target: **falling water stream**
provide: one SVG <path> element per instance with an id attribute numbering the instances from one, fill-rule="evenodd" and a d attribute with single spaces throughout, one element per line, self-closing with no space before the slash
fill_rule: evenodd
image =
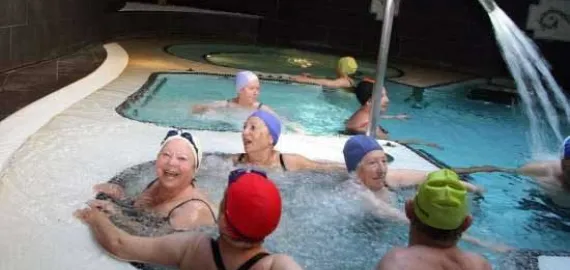
<path id="1" fill-rule="evenodd" d="M 561 125 L 570 122 L 570 107 L 566 96 L 551 74 L 549 65 L 540 53 L 535 43 L 523 32 L 516 25 L 493 0 L 479 0 L 486 10 L 492 23 L 497 41 L 504 59 L 516 83 L 518 92 L 530 124 L 530 142 L 533 156 L 548 153 L 548 140 L 554 135 L 558 142 L 562 141 L 564 135 L 561 131 Z M 559 114 L 557 108 L 564 112 Z"/>

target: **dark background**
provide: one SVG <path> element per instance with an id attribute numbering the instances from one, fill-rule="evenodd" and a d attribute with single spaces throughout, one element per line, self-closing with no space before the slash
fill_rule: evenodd
<path id="1" fill-rule="evenodd" d="M 259 15 L 260 19 L 195 13 L 114 12 L 123 1 L 113 0 L 0 0 L 0 71 L 5 71 L 73 52 L 89 44 L 125 37 L 149 36 L 154 37 L 172 36 L 213 37 L 228 40 L 286 46 L 367 57 L 376 57 L 382 23 L 374 19 L 375 15 L 369 12 L 370 0 L 172 0 L 168 3 L 200 8 Z M 494 37 L 491 25 L 486 13 L 476 0 L 402 0 L 398 15 L 394 21 L 390 57 L 398 60 L 486 75 L 507 74 Z M 550 63 L 557 81 L 570 90 L 569 76 L 562 61 L 569 59 L 569 43 L 554 41 L 534 40 Z M 498 5 L 524 30 L 529 6 L 538 2 L 528 0 L 497 0 Z"/>

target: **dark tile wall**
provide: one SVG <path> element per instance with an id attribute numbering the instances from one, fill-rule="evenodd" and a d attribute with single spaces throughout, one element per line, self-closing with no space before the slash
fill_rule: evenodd
<path id="1" fill-rule="evenodd" d="M 374 15 L 369 13 L 370 0 L 232 0 L 168 0 L 173 4 L 181 4 L 202 8 L 259 15 L 264 17 L 260 19 L 192 13 L 131 12 L 112 12 L 122 5 L 122 0 L 0 0 L 0 71 L 9 69 L 72 52 L 90 43 L 102 41 L 117 37 L 181 35 L 195 37 L 214 37 L 235 40 L 257 42 L 271 45 L 288 46 L 334 52 L 340 54 L 352 54 L 359 57 L 376 57 L 381 31 L 382 23 L 375 20 Z M 487 74 L 507 73 L 496 43 L 489 19 L 477 0 L 453 0 L 417 1 L 401 0 L 399 14 L 395 19 L 391 39 L 390 56 L 456 69 L 477 70 Z M 555 77 L 570 89 L 570 77 L 564 66 L 569 53 L 569 43 L 536 40 L 538 45 L 552 66 Z M 524 29 L 529 6 L 538 0 L 497 0 L 498 3 L 515 22 Z M 154 0 L 140 0 L 140 2 L 157 2 Z"/>
<path id="2" fill-rule="evenodd" d="M 104 8 L 116 0 L 84 0 L 80 1 L 72 0 L 1 0 L 0 5 L 0 71 L 11 69 L 44 60 L 50 59 L 62 54 L 68 54 L 89 43 L 101 40 L 103 37 L 100 32 L 94 30 L 99 22 L 105 15 Z"/>
<path id="3" fill-rule="evenodd" d="M 179 35 L 197 37 L 215 37 L 233 40 L 255 41 L 257 36 L 259 20 L 250 18 L 196 13 L 142 12 L 116 12 L 125 3 L 121 0 L 0 0 L 0 72 L 32 64 L 74 52 L 86 45 L 121 37 L 158 36 L 166 36 Z"/>

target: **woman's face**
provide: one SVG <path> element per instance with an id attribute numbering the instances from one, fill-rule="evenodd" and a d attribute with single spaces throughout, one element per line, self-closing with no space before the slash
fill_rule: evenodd
<path id="1" fill-rule="evenodd" d="M 372 191 L 377 191 L 383 189 L 386 185 L 387 165 L 387 161 L 386 156 L 384 152 L 380 150 L 375 150 L 366 154 L 360 162 L 357 170 L 357 174 L 362 183 Z"/>
<path id="2" fill-rule="evenodd" d="M 382 92 L 382 96 L 380 104 L 380 110 L 383 114 L 384 113 L 388 110 L 389 102 L 390 102 L 388 96 L 387 92 L 385 88 L 383 88 Z"/>
<path id="3" fill-rule="evenodd" d="M 195 174 L 195 157 L 192 150 L 186 141 L 185 143 L 182 138 L 169 141 L 160 151 L 158 154 L 155 165 L 157 176 L 161 185 L 172 188 L 182 186 L 191 182 Z"/>
<path id="4" fill-rule="evenodd" d="M 257 101 L 260 91 L 260 85 L 259 80 L 254 80 L 250 82 L 240 90 L 238 97 L 239 99 L 252 103 L 258 102 Z"/>
<path id="5" fill-rule="evenodd" d="M 242 132 L 242 139 L 245 152 L 249 153 L 258 151 L 273 147 L 272 141 L 273 141 L 268 129 L 264 122 L 258 117 L 249 117 L 244 124 Z"/>

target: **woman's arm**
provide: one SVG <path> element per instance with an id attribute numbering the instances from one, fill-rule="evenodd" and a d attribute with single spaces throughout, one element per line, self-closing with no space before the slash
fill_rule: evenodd
<path id="1" fill-rule="evenodd" d="M 316 161 L 311 160 L 301 155 L 295 154 L 282 154 L 287 168 L 287 170 L 293 171 L 300 170 L 305 170 L 328 171 L 345 171 L 346 169 L 345 165 L 341 163 L 332 162 Z"/>
<path id="2" fill-rule="evenodd" d="M 106 214 L 96 208 L 89 207 L 89 208 L 77 210 L 74 215 L 88 225 L 92 232 L 97 242 L 106 250 L 121 260 L 144 262 L 173 266 L 179 266 L 188 250 L 192 251 L 197 237 L 191 234 L 185 233 L 178 233 L 160 237 L 140 237 L 131 235 L 119 229 L 111 222 Z"/>
<path id="3" fill-rule="evenodd" d="M 347 88 L 352 86 L 349 80 L 345 78 L 329 79 L 323 79 L 313 78 L 305 76 L 292 76 L 291 75 L 290 80 L 302 83 L 310 83 L 319 85 L 330 88 Z"/>

